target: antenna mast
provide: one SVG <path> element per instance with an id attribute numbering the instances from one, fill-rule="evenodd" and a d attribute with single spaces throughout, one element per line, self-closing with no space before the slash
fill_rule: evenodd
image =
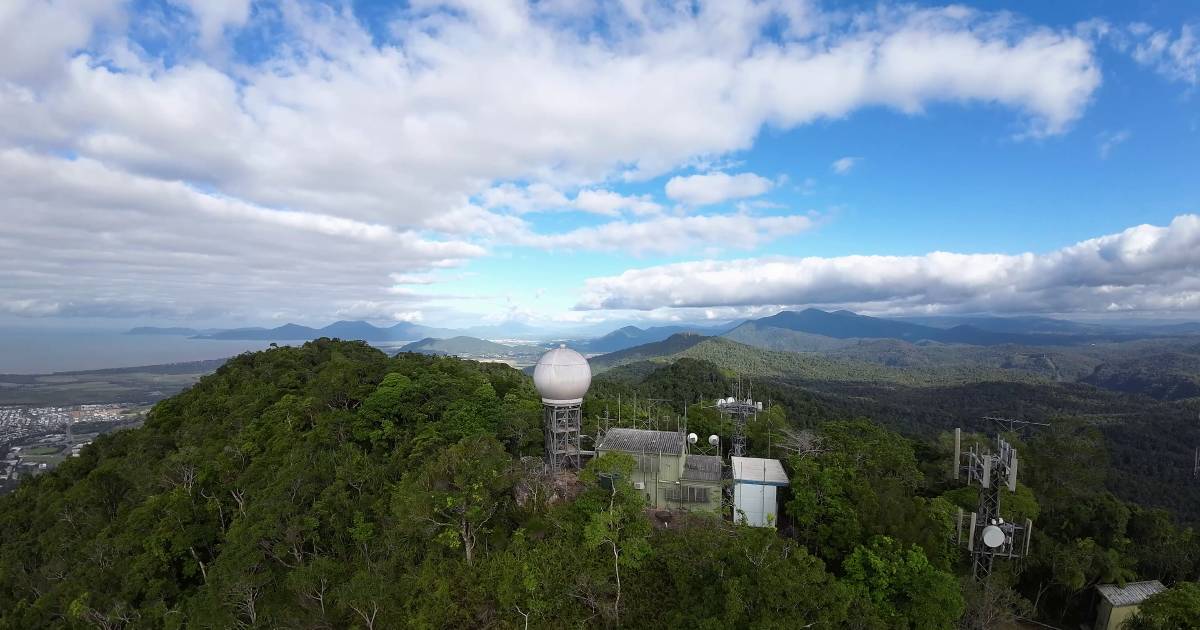
<path id="1" fill-rule="evenodd" d="M 1021 525 L 1005 521 L 1001 514 L 1002 486 L 1015 493 L 1017 484 L 1017 451 L 1001 437 L 996 438 L 997 450 L 995 454 L 973 446 L 964 454 L 961 447 L 961 429 L 955 428 L 955 458 L 953 475 L 956 480 L 965 475 L 967 484 L 979 483 L 979 497 L 976 511 L 970 514 L 968 523 L 961 508 L 958 512 L 958 539 L 972 556 L 973 575 L 976 580 L 986 580 L 991 573 L 995 558 L 1019 559 L 1028 555 L 1032 531 L 1032 522 L 1029 518 Z"/>
<path id="2" fill-rule="evenodd" d="M 762 403 L 753 400 L 748 389 L 744 399 L 740 379 L 735 388 L 735 396 L 718 400 L 716 404 L 718 411 L 724 415 L 730 416 L 733 422 L 733 428 L 730 455 L 740 457 L 746 455 L 746 426 L 751 418 L 756 418 L 758 412 L 762 410 Z"/>
<path id="3" fill-rule="evenodd" d="M 1001 427 L 1012 433 L 1024 433 L 1024 429 L 1035 427 L 1049 427 L 1050 423 L 1038 422 L 994 416 L 983 416 L 983 420 L 991 421 Z"/>

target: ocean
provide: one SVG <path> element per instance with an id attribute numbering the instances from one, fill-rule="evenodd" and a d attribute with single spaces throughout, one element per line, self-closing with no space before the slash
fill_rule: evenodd
<path id="1" fill-rule="evenodd" d="M 17 374 L 29 374 L 148 365 L 226 358 L 245 352 L 267 348 L 271 342 L 192 339 L 180 336 L 128 335 L 122 331 L 79 329 L 40 329 L 0 328 L 0 373 Z"/>

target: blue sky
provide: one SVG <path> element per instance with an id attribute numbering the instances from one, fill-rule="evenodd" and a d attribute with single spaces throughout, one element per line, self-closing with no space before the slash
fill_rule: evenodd
<path id="1" fill-rule="evenodd" d="M 592 322 L 729 319 L 813 305 L 875 313 L 1039 313 L 1070 317 L 1197 317 L 1200 306 L 1200 12 L 1190 3 L 1028 3 L 1009 13 L 1002 4 L 830 4 L 786 1 L 593 4 L 568 0 L 537 2 L 263 2 L 251 0 L 17 1 L 0 18 L 0 260 L 0 321 L 24 325 L 129 324 L 261 325 L 355 319 L 458 325 L 513 319 L 560 327 Z"/>

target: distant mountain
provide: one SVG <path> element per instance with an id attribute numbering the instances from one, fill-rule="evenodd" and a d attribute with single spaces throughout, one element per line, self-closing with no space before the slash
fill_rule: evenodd
<path id="1" fill-rule="evenodd" d="M 651 327 L 644 329 L 629 325 L 613 331 L 601 337 L 578 344 L 584 351 L 596 353 L 608 353 L 663 340 L 680 333 L 709 334 L 710 330 L 693 326 L 665 326 Z"/>
<path id="2" fill-rule="evenodd" d="M 124 333 L 130 335 L 150 335 L 173 336 L 193 336 L 201 334 L 201 331 L 192 328 L 180 327 L 135 327 Z"/>
<path id="3" fill-rule="evenodd" d="M 224 330 L 195 335 L 200 339 L 288 341 L 305 341 L 325 337 L 347 340 L 379 341 L 410 341 L 427 337 L 449 337 L 454 335 L 455 331 L 433 328 L 405 322 L 401 322 L 386 328 L 379 327 L 364 321 L 338 321 L 318 329 L 290 323 L 271 329 L 258 327 Z"/>
<path id="4" fill-rule="evenodd" d="M 594 371 L 598 371 L 611 367 L 639 361 L 664 357 L 676 354 L 694 346 L 711 337 L 693 333 L 677 333 L 663 340 L 620 350 L 588 359 Z"/>
<path id="5" fill-rule="evenodd" d="M 1090 335 L 1078 334 L 1005 332 L 986 330 L 973 323 L 955 325 L 949 328 L 940 328 L 900 320 L 870 317 L 843 310 L 830 312 L 810 308 L 800 312 L 783 311 L 775 315 L 750 321 L 757 325 L 757 337 L 771 334 L 766 328 L 781 329 L 838 339 L 896 339 L 916 343 L 921 341 L 955 344 L 981 345 L 1018 344 L 1031 345 L 1070 345 L 1100 340 L 1119 339 L 1120 335 Z"/>
<path id="6" fill-rule="evenodd" d="M 946 331 L 922 325 L 865 316 L 844 310 L 829 312 L 813 308 L 802 311 L 785 311 L 753 321 L 761 327 L 772 327 L 842 339 L 853 338 L 891 338 L 911 341 L 926 340 L 940 340 Z"/>
<path id="7" fill-rule="evenodd" d="M 858 342 L 851 339 L 845 339 L 776 327 L 764 324 L 759 321 L 747 321 L 720 336 L 748 345 L 773 350 L 796 352 L 824 352 L 838 349 Z"/>
<path id="8" fill-rule="evenodd" d="M 523 339 L 539 337 L 554 336 L 544 329 L 532 326 L 523 322 L 510 321 L 497 324 L 474 326 L 459 330 L 457 334 L 482 338 L 512 338 Z"/>
<path id="9" fill-rule="evenodd" d="M 315 339 L 322 336 L 317 329 L 290 323 L 274 328 L 268 329 L 259 327 L 243 328 L 219 331 L 214 333 L 199 335 L 195 338 L 206 339 L 237 340 L 288 341 L 298 341 Z"/>
<path id="10" fill-rule="evenodd" d="M 399 349 L 403 352 L 412 352 L 428 354 L 454 355 L 485 356 L 489 355 L 508 356 L 515 353 L 519 348 L 482 339 L 466 336 L 457 336 L 446 339 L 427 338 L 405 345 Z"/>
<path id="11" fill-rule="evenodd" d="M 1088 335 L 1118 334 L 1122 330 L 1111 326 L 1078 322 L 1039 316 L 1014 316 L 1010 317 L 988 316 L 928 316 L 926 317 L 907 317 L 887 318 L 891 320 L 944 329 L 949 329 L 965 325 L 991 332 L 1021 334 L 1055 334 Z"/>
<path id="12" fill-rule="evenodd" d="M 1149 327 L 1148 330 L 1155 333 L 1165 335 L 1200 334 L 1200 322 L 1183 322 L 1183 323 L 1160 325 Z"/>

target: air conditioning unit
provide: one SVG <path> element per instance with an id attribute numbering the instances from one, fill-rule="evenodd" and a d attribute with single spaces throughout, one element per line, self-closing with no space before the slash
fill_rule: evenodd
<path id="1" fill-rule="evenodd" d="M 645 483 L 643 482 L 634 482 L 633 486 L 637 490 L 644 490 L 645 488 Z"/>

